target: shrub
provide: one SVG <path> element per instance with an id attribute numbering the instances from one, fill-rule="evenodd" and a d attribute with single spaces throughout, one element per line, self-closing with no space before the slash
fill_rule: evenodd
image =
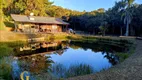
<path id="1" fill-rule="evenodd" d="M 10 64 L 8 64 L 8 60 L 5 58 L 4 58 L 0 60 L 0 77 L 5 80 L 11 80 L 12 78 L 11 74 L 12 70 L 12 68 Z"/>
<path id="2" fill-rule="evenodd" d="M 78 76 L 83 75 L 94 73 L 94 72 L 93 68 L 89 65 L 84 64 L 80 64 L 72 65 L 68 68 L 67 68 L 61 64 L 55 64 L 57 65 L 53 66 L 52 71 L 54 74 L 60 78 L 65 78 Z"/>
<path id="3" fill-rule="evenodd" d="M 9 47 L 8 46 L 3 44 L 3 45 L 0 46 L 0 58 L 11 55 L 13 53 L 13 49 Z"/>

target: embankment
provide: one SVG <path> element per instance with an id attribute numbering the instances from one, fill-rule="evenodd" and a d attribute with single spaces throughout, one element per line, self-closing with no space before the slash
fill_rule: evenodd
<path id="1" fill-rule="evenodd" d="M 21 41 L 29 41 L 33 39 L 43 40 L 44 37 L 44 40 L 52 40 L 50 41 L 57 39 L 55 40 L 62 39 L 67 39 L 67 37 L 71 35 L 64 33 L 53 33 L 55 34 L 51 33 L 47 34 L 42 33 L 32 34 L 27 34 L 14 32 L 8 31 L 0 31 L 0 42 L 6 42 Z"/>
<path id="2" fill-rule="evenodd" d="M 113 67 L 108 70 L 96 73 L 97 74 L 92 74 L 88 75 L 75 77 L 67 79 L 65 80 L 142 80 L 142 74 L 141 76 L 142 72 L 142 66 L 141 68 L 142 64 L 142 40 L 136 40 L 136 49 L 134 54 L 133 54 L 123 62 Z"/>

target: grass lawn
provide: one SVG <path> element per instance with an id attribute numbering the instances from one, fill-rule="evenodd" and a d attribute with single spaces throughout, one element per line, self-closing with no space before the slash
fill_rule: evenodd
<path id="1" fill-rule="evenodd" d="M 1 21 L 0 22 L 0 30 L 7 30 L 7 28 L 14 28 L 14 24 L 13 21 L 3 21 L 5 22 Z"/>
<path id="2" fill-rule="evenodd" d="M 5 30 L 4 24 L 1 20 L 0 25 L 0 30 Z"/>

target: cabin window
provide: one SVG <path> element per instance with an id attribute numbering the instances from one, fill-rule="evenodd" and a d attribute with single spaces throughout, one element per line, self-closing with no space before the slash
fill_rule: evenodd
<path id="1" fill-rule="evenodd" d="M 57 29 L 57 25 L 52 25 L 52 29 Z"/>
<path id="2" fill-rule="evenodd" d="M 36 26 L 35 25 L 35 29 L 38 29 L 40 27 Z"/>
<path id="3" fill-rule="evenodd" d="M 28 27 L 30 26 L 26 24 L 23 26 Z"/>
<path id="4" fill-rule="evenodd" d="M 35 26 L 31 26 L 31 28 L 35 28 Z"/>

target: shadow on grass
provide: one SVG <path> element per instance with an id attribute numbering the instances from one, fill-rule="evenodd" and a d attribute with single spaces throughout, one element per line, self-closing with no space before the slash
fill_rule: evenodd
<path id="1" fill-rule="evenodd" d="M 10 28 L 14 28 L 15 27 L 14 23 L 10 22 L 4 22 L 5 26 Z"/>

